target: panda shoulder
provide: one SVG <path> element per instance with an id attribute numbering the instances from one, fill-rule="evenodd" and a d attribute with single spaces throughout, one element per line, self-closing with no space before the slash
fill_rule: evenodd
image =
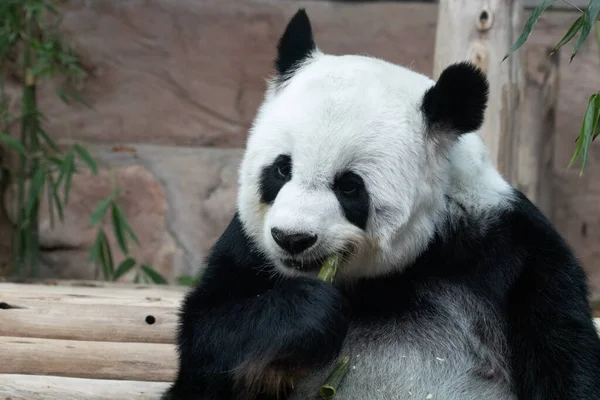
<path id="1" fill-rule="evenodd" d="M 503 237 L 501 241 L 514 249 L 516 246 L 530 251 L 554 253 L 558 251 L 571 258 L 572 251 L 547 217 L 521 192 L 508 183 L 492 163 L 484 144 L 476 133 L 461 136 L 449 155 L 451 168 L 448 184 L 447 196 L 455 210 L 451 213 L 458 217 L 466 217 L 471 227 L 476 226 L 480 227 L 482 233 L 494 232 Z"/>

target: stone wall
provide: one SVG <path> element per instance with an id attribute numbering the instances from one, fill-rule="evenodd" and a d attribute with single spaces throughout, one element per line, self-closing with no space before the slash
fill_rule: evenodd
<path id="1" fill-rule="evenodd" d="M 76 140 L 89 145 L 105 167 L 116 166 L 119 185 L 126 189 L 124 207 L 141 241 L 140 257 L 170 278 L 199 269 L 209 248 L 227 224 L 235 208 L 236 173 L 248 127 L 261 100 L 274 57 L 276 41 L 296 9 L 305 6 L 313 22 L 316 39 L 323 51 L 335 53 L 365 53 L 399 63 L 429 75 L 432 71 L 437 9 L 436 4 L 380 2 L 371 3 L 279 0 L 74 0 L 65 4 L 64 32 L 83 56 L 84 65 L 89 74 L 82 93 L 92 107 L 62 105 L 49 86 L 40 90 L 41 105 L 48 119 L 48 131 L 65 142 Z M 600 229 L 600 186 L 597 182 L 600 148 L 593 145 L 585 175 L 580 178 L 577 169 L 566 170 L 589 95 L 600 83 L 597 49 L 591 39 L 571 64 L 566 50 L 561 57 L 560 100 L 557 115 L 558 132 L 553 168 L 554 200 L 553 220 L 585 262 L 595 291 L 600 291 L 600 261 L 597 234 Z M 42 219 L 43 269 L 48 276 L 87 278 L 92 272 L 85 262 L 94 231 L 86 226 L 91 209 L 109 190 L 106 170 L 99 178 L 91 179 L 84 173 L 74 181 L 74 192 L 64 225 L 50 230 L 46 211 Z M 530 40 L 532 45 L 554 45 L 574 20 L 574 14 L 554 12 L 542 17 Z M 8 208 L 13 200 L 9 190 L 5 195 Z M 12 95 L 18 97 L 14 81 Z"/>

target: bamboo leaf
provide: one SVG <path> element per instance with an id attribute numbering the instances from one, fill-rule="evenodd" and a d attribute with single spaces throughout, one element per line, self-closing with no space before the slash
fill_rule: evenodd
<path id="1" fill-rule="evenodd" d="M 142 263 L 141 267 L 147 277 L 151 279 L 154 283 L 159 284 L 167 284 L 167 282 L 164 277 L 162 277 L 159 273 L 149 266 Z"/>
<path id="2" fill-rule="evenodd" d="M 110 244 L 106 235 L 102 231 L 102 244 L 100 250 L 100 258 L 102 263 L 104 276 L 105 280 L 111 280 L 114 273 L 114 263 L 112 255 Z"/>
<path id="3" fill-rule="evenodd" d="M 60 169 L 60 173 L 57 184 L 59 186 L 64 178 L 64 196 L 63 196 L 65 206 L 68 202 L 68 200 L 72 178 L 75 168 L 74 155 L 70 152 L 64 158 Z"/>
<path id="4" fill-rule="evenodd" d="M 91 226 L 95 226 L 104 219 L 106 212 L 112 201 L 112 197 L 108 197 L 101 201 L 96 207 L 92 213 L 89 220 L 88 224 Z"/>
<path id="5" fill-rule="evenodd" d="M 544 0 L 533 10 L 530 16 L 526 22 L 523 30 L 520 36 L 507 52 L 502 61 L 509 57 L 509 55 L 521 47 L 525 43 L 532 31 L 535 25 L 545 10 L 557 1 L 555 0 Z"/>
<path id="6" fill-rule="evenodd" d="M 126 219 L 125 222 L 125 228 L 128 233 L 130 237 L 135 243 L 139 245 L 139 241 L 135 233 L 132 228 L 127 221 Z"/>
<path id="7" fill-rule="evenodd" d="M 127 273 L 134 267 L 136 263 L 135 259 L 128 257 L 130 258 L 126 258 L 123 262 L 121 262 L 114 274 L 113 278 L 114 282 Z"/>
<path id="8" fill-rule="evenodd" d="M 127 232 L 132 240 L 137 244 L 139 244 L 138 238 L 129 223 L 126 217 L 121 208 L 117 206 L 117 211 L 119 220 L 122 228 L 124 232 Z M 119 197 L 118 188 L 115 194 L 115 197 Z"/>
<path id="9" fill-rule="evenodd" d="M 0 140 L 6 144 L 9 148 L 23 156 L 26 156 L 26 150 L 22 143 L 16 139 L 9 135 L 4 133 L 0 133 Z"/>
<path id="10" fill-rule="evenodd" d="M 48 207 L 49 212 L 50 224 L 51 229 L 53 230 L 55 225 L 55 218 L 54 214 L 55 206 L 52 195 L 54 187 L 53 186 L 52 174 L 53 173 L 49 172 L 47 173 L 48 185 L 47 184 L 46 187 Z"/>
<path id="11" fill-rule="evenodd" d="M 77 152 L 79 156 L 87 165 L 94 175 L 97 175 L 98 171 L 97 165 L 96 163 L 87 150 L 82 146 L 76 143 L 73 147 L 76 152 Z"/>
<path id="12" fill-rule="evenodd" d="M 593 133 L 597 130 L 598 126 L 598 122 L 600 107 L 600 95 L 596 94 L 592 96 L 592 106 L 593 110 L 591 120 L 585 120 L 586 125 L 584 138 L 582 162 L 580 174 L 583 174 L 584 167 L 587 160 L 588 153 L 590 144 L 592 140 Z"/>
<path id="13" fill-rule="evenodd" d="M 56 152 L 60 152 L 60 149 L 56 143 L 42 128 L 38 126 L 38 132 L 42 139 L 47 143 L 50 148 Z"/>
<path id="14" fill-rule="evenodd" d="M 89 262 L 94 263 L 95 263 L 99 260 L 100 256 L 100 251 L 102 243 L 101 238 L 103 234 L 103 233 L 102 229 L 100 229 L 97 234 L 96 239 L 93 244 L 90 250 L 89 255 Z"/>
<path id="15" fill-rule="evenodd" d="M 570 168 L 578 158 L 580 156 L 582 148 L 584 142 L 585 126 L 585 122 L 586 118 L 589 113 L 593 113 L 593 106 L 594 106 L 592 97 L 591 96 L 588 102 L 588 105 L 584 119 L 582 122 L 582 126 L 578 137 L 576 141 L 577 145 L 573 156 L 568 165 L 568 168 Z"/>
<path id="16" fill-rule="evenodd" d="M 577 33 L 581 29 L 583 22 L 584 16 L 582 15 L 575 20 L 575 21 L 571 26 L 565 35 L 555 46 L 549 54 L 554 54 L 558 49 L 568 43 Z"/>
<path id="17" fill-rule="evenodd" d="M 29 191 L 29 195 L 26 203 L 25 210 L 26 219 L 30 219 L 35 208 L 39 206 L 42 190 L 45 182 L 46 174 L 46 170 L 45 165 L 41 164 L 34 173 L 30 183 Z"/>
<path id="18" fill-rule="evenodd" d="M 194 277 L 187 275 L 182 275 L 177 278 L 177 281 L 178 285 L 187 286 L 192 286 L 196 283 L 196 279 Z"/>
<path id="19" fill-rule="evenodd" d="M 598 94 L 595 94 L 589 97 L 588 105 L 577 142 L 577 147 L 574 155 L 569 164 L 569 168 L 583 151 L 580 174 L 582 174 L 585 163 L 587 159 L 588 148 L 591 141 L 591 137 L 596 127 L 599 114 L 600 104 L 600 98 Z"/>
<path id="20" fill-rule="evenodd" d="M 597 18 L 600 11 L 600 1 L 596 0 L 590 0 L 588 6 L 584 12 L 582 26 L 580 35 L 575 43 L 572 55 L 571 56 L 570 61 L 572 61 L 589 35 L 594 24 Z"/>
<path id="21" fill-rule="evenodd" d="M 124 217 L 123 216 L 119 206 L 113 202 L 112 205 L 112 215 L 113 229 L 118 243 L 121 249 L 124 254 L 128 254 L 128 249 L 125 237 Z"/>
<path id="22" fill-rule="evenodd" d="M 49 190 L 51 190 L 52 199 L 56 208 L 58 212 L 59 219 L 62 221 L 64 220 L 64 217 L 62 205 L 58 195 L 58 191 L 55 185 L 53 177 L 51 172 L 48 173 L 49 186 Z"/>

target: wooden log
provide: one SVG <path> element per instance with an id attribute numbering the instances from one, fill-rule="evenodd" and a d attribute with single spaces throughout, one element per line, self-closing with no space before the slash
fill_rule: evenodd
<path id="1" fill-rule="evenodd" d="M 168 308 L 174 308 L 179 306 L 182 298 L 164 298 L 147 296 L 116 298 L 109 295 L 87 294 L 48 294 L 41 291 L 37 293 L 28 292 L 22 294 L 14 292 L 10 293 L 3 293 L 0 285 L 0 303 L 6 303 L 9 307 L 11 301 L 19 300 L 34 301 L 43 301 L 49 303 L 55 304 L 96 305 L 129 306 L 146 306 Z"/>
<path id="2" fill-rule="evenodd" d="M 99 380 L 50 376 L 5 374 L 0 374 L 0 400 L 23 400 L 159 400 L 161 395 L 168 387 L 170 383 L 162 382 Z"/>
<path id="3" fill-rule="evenodd" d="M 515 53 L 502 63 L 504 56 L 517 37 L 522 26 L 523 0 L 439 0 L 438 21 L 435 46 L 433 76 L 437 79 L 443 70 L 452 63 L 468 60 L 480 67 L 487 74 L 490 84 L 490 94 L 484 122 L 479 132 L 488 149 L 492 162 L 509 181 L 514 182 L 514 134 L 518 120 L 519 101 L 522 97 L 522 69 L 520 53 Z"/>
<path id="4" fill-rule="evenodd" d="M 178 307 L 184 295 L 183 291 L 177 291 L 155 286 L 129 287 L 131 288 L 105 287 L 96 288 L 72 286 L 57 286 L 26 284 L 5 283 L 0 283 L 0 302 L 7 302 L 6 299 L 19 298 L 25 300 L 35 300 L 59 302 L 67 302 L 79 304 L 147 305 L 155 307 Z"/>
<path id="5" fill-rule="evenodd" d="M 520 190 L 549 217 L 552 218 L 552 201 L 554 189 L 554 184 L 552 168 L 556 130 L 556 110 L 558 98 L 559 74 L 559 51 L 550 56 L 551 47 L 527 47 L 526 52 L 526 69 L 524 95 L 524 100 L 521 107 L 519 130 L 515 133 L 516 147 L 516 180 L 515 185 Z"/>
<path id="6" fill-rule="evenodd" d="M 0 277 L 0 283 L 25 284 L 29 285 L 52 286 L 80 287 L 85 288 L 108 288 L 146 290 L 154 291 L 155 290 L 183 293 L 190 288 L 186 286 L 169 284 L 165 285 L 151 284 L 137 284 L 125 282 L 114 282 L 98 280 L 55 279 L 29 278 L 23 280 L 19 279 L 14 279 L 10 277 Z"/>
<path id="7" fill-rule="evenodd" d="M 0 363 L 0 374 L 10 374 L 49 375 L 82 378 L 150 381 L 171 382 L 176 375 L 177 359 L 174 345 L 166 344 L 101 342 L 9 337 L 0 337 L 0 353 L 4 362 Z"/>
<path id="8" fill-rule="evenodd" d="M 178 308 L 173 308 L 149 306 L 145 307 L 131 306 L 124 306 L 117 303 L 110 305 L 80 305 L 5 297 L 0 304 L 0 336 L 28 337 L 113 342 L 174 343 L 178 317 Z"/>

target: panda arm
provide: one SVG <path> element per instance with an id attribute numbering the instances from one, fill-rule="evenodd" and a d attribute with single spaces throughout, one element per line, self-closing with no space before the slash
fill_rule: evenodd
<path id="1" fill-rule="evenodd" d="M 520 243 L 529 243 L 530 247 L 523 252 L 522 269 L 509 294 L 507 339 L 511 352 L 512 375 L 519 400 L 600 399 L 600 342 L 594 326 L 588 302 L 585 276 L 582 269 L 566 244 L 553 231 L 548 224 L 544 229 L 533 232 L 525 228 L 513 233 Z"/>
<path id="2" fill-rule="evenodd" d="M 180 368 L 173 392 L 209 396 L 227 392 L 235 383 L 244 392 L 253 391 L 278 392 L 293 374 L 332 360 L 338 353 L 346 333 L 348 322 L 344 298 L 336 288 L 315 279 L 305 278 L 273 278 L 267 264 L 251 247 L 236 216 L 213 249 L 205 272 L 198 286 L 189 293 L 183 304 L 178 337 Z"/>

